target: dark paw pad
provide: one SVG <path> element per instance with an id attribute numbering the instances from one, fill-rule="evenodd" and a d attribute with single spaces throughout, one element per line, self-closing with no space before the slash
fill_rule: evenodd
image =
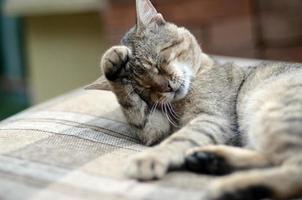
<path id="1" fill-rule="evenodd" d="M 215 175 L 225 175 L 231 173 L 232 171 L 231 167 L 228 164 L 224 159 L 216 155 L 211 153 L 201 152 L 195 152 L 195 153 L 191 155 L 186 158 L 186 168 L 191 171 L 199 173 Z"/>
<path id="2" fill-rule="evenodd" d="M 105 75 L 108 80 L 113 81 L 127 77 L 126 73 L 125 68 L 127 61 L 123 62 L 119 62 L 115 63 L 115 62 L 109 59 L 108 58 L 107 62 L 109 65 L 113 65 L 112 66 L 110 69 L 110 70 L 105 71 Z"/>
<path id="3" fill-rule="evenodd" d="M 103 57 L 102 63 L 102 67 L 105 75 L 108 80 L 112 81 L 121 80 L 127 76 L 126 71 L 127 64 L 129 60 L 129 51 L 127 47 L 119 46 L 117 47 L 113 47 L 106 52 Z"/>
<path id="4" fill-rule="evenodd" d="M 230 191 L 229 193 L 227 192 L 225 193 L 215 200 L 259 200 L 269 198 L 272 196 L 272 191 L 268 188 L 264 186 L 260 186 L 260 185 L 258 186 L 252 186 L 248 188 L 235 191 L 231 193 Z"/>

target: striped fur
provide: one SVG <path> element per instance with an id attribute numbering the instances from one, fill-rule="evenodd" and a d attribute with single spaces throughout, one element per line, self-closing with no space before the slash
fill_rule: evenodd
<path id="1" fill-rule="evenodd" d="M 202 52 L 195 38 L 187 30 L 166 22 L 155 10 L 148 0 L 140 0 L 138 4 L 138 24 L 127 33 L 122 42 L 122 46 L 114 46 L 105 53 L 102 60 L 101 67 L 113 90 L 119 102 L 130 125 L 144 144 L 152 145 L 164 140 L 158 145 L 132 159 L 126 169 L 126 173 L 129 177 L 144 180 L 160 178 L 166 174 L 169 169 L 183 166 L 187 156 L 187 164 L 198 170 L 198 162 L 201 169 L 211 170 L 211 174 L 216 172 L 212 166 L 203 165 L 213 165 L 209 158 L 219 160 L 221 166 L 227 167 L 233 174 L 219 179 L 209 186 L 206 199 L 259 199 L 266 198 L 287 199 L 302 196 L 302 66 L 298 64 L 270 63 L 265 63 L 257 67 L 241 68 L 233 64 L 219 65 Z M 149 7 L 150 15 L 139 18 L 142 14 L 141 9 L 145 12 Z M 241 146 L 243 147 L 232 147 L 224 145 Z"/>

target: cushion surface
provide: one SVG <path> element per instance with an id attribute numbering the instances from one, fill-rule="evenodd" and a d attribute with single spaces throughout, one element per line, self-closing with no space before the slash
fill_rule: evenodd
<path id="1" fill-rule="evenodd" d="M 128 179 L 122 175 L 125 164 L 129 157 L 148 148 L 140 144 L 137 138 L 133 135 L 125 120 L 114 95 L 109 91 L 89 91 L 80 89 L 23 112 L 0 123 L 0 200 L 7 200 L 51 200 L 55 199 L 74 200 L 82 199 L 87 200 L 93 199 L 112 200 L 124 200 L 146 199 L 150 200 L 171 199 L 176 200 L 180 199 L 193 200 L 201 199 L 203 189 L 213 178 L 209 176 L 203 176 L 184 171 L 172 172 L 165 176 L 162 180 L 144 183 Z M 254 64 L 243 60 L 239 61 L 248 64 Z"/>
<path id="2" fill-rule="evenodd" d="M 207 179 L 187 172 L 174 172 L 166 176 L 163 180 L 145 183 L 127 179 L 123 175 L 123 169 L 128 157 L 148 148 L 140 144 L 137 138 L 132 134 L 122 114 L 114 95 L 109 91 L 87 91 L 82 89 L 25 111 L 0 123 L 0 199 L 7 200 L 34 199 L 38 200 L 49 199 L 100 199 L 104 200 L 119 199 L 166 199 L 170 198 L 179 199 L 199 199 L 201 189 Z"/>

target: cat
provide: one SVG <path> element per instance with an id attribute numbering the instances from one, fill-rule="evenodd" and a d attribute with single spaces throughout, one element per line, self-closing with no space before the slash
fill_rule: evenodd
<path id="1" fill-rule="evenodd" d="M 150 180 L 162 178 L 170 169 L 185 166 L 194 172 L 221 175 L 227 175 L 216 179 L 207 187 L 204 199 L 214 200 L 223 199 L 261 199 L 265 198 L 288 199 L 302 196 L 302 65 L 266 62 L 258 66 L 250 67 L 240 67 L 231 63 L 221 65 L 202 51 L 195 37 L 186 29 L 167 22 L 161 14 L 157 12 L 150 0 L 136 0 L 137 14 L 137 23 L 122 39 L 121 45 L 112 47 L 106 51 L 101 60 L 101 68 L 112 89 L 115 94 L 127 120 L 143 144 L 155 146 L 131 159 L 125 171 L 128 177 L 140 180 Z"/>

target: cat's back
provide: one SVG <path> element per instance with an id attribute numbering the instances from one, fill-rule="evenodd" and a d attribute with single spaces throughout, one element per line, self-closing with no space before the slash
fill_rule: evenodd
<path id="1" fill-rule="evenodd" d="M 237 112 L 239 116 L 239 122 L 240 126 L 244 129 L 248 129 L 249 123 L 259 110 L 269 113 L 271 109 L 272 110 L 278 108 L 287 106 L 292 100 L 300 100 L 302 103 L 302 64 L 280 63 L 267 62 L 255 67 L 250 68 L 247 73 L 246 78 L 239 93 L 237 104 Z"/>
<path id="2" fill-rule="evenodd" d="M 287 77 L 294 76 L 298 73 L 301 73 L 302 69 L 302 64 L 297 63 L 293 63 L 273 62 L 263 62 L 263 63 L 257 66 L 253 67 L 251 67 L 249 72 L 248 72 L 245 85 L 256 85 L 263 84 L 265 80 L 280 79 Z"/>
<path id="3" fill-rule="evenodd" d="M 243 98 L 247 95 L 251 95 L 251 94 L 262 90 L 267 91 L 273 90 L 274 91 L 285 89 L 297 83 L 302 83 L 302 64 L 294 63 L 270 62 L 266 62 L 254 67 L 250 67 L 247 71 L 246 77 L 242 86 L 240 90 L 239 98 Z"/>

